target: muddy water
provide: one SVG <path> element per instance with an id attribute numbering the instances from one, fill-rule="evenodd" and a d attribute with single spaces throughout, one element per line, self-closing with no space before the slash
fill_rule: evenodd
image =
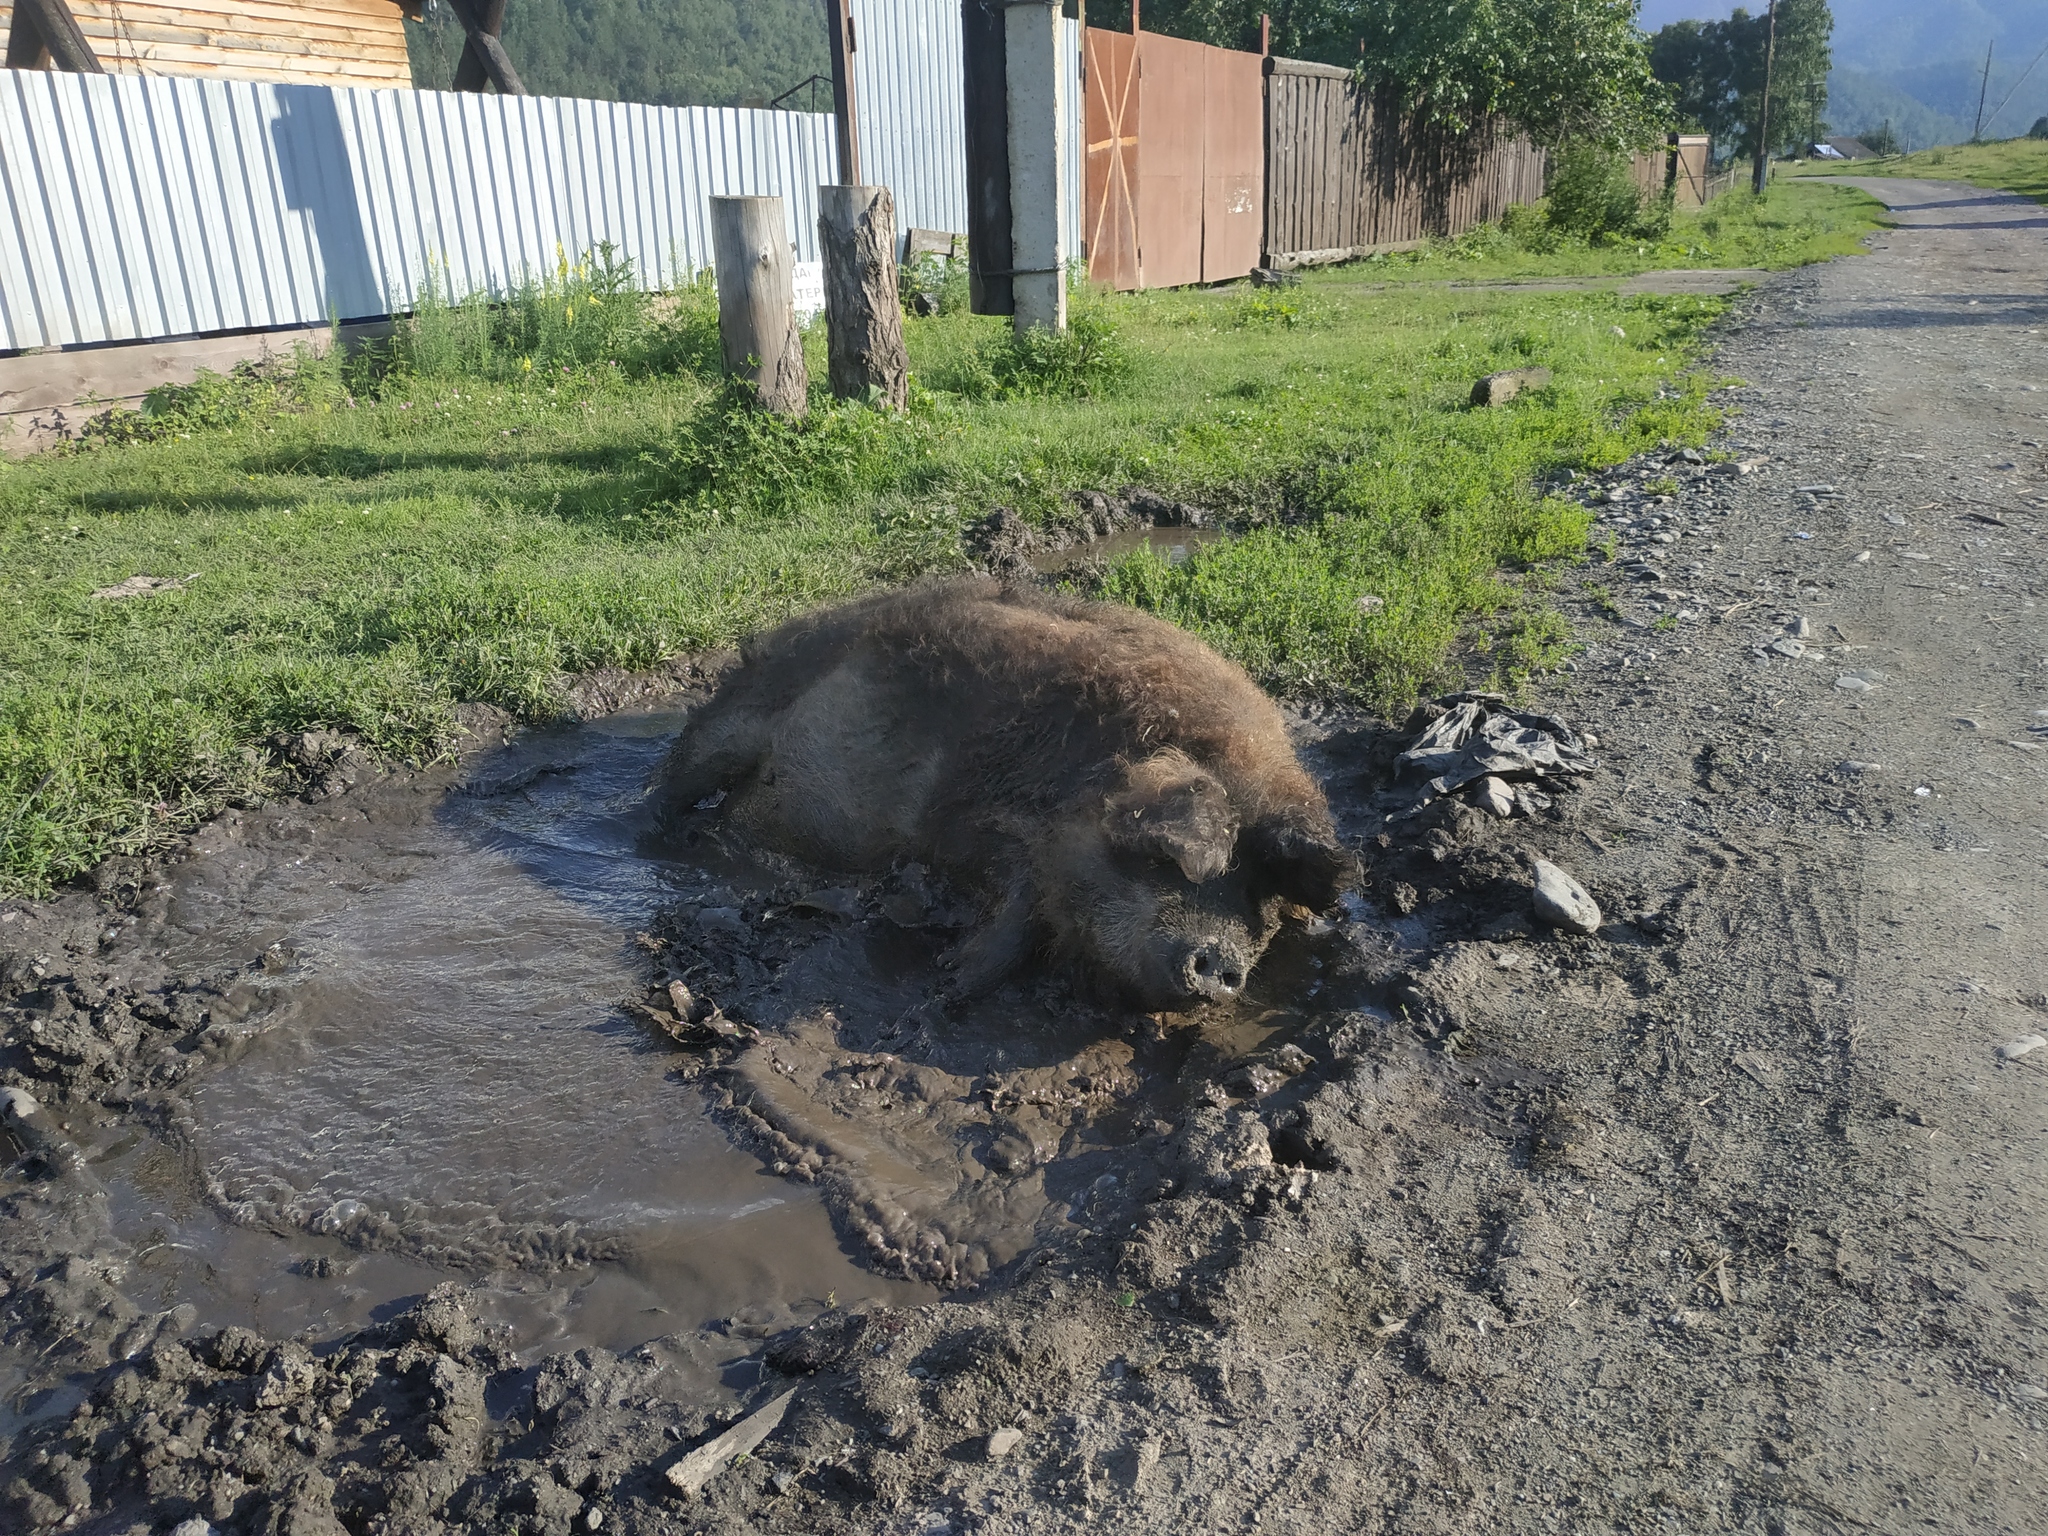
<path id="1" fill-rule="evenodd" d="M 642 712 L 573 731 L 533 734 L 466 773 L 365 789 L 332 804 L 257 819 L 181 871 L 158 943 L 176 973 L 268 956 L 248 1037 L 192 1082 L 171 1138 L 137 1135 L 101 1151 L 120 1233 L 135 1249 L 134 1289 L 159 1305 L 194 1304 L 204 1321 L 245 1323 L 272 1333 L 338 1333 L 454 1274 L 483 1281 L 489 1305 L 522 1347 L 628 1346 L 738 1313 L 766 1323 L 840 1299 L 921 1294 L 850 1264 L 814 1192 L 769 1176 L 705 1117 L 702 1095 L 671 1077 L 677 1057 L 614 1007 L 646 980 L 634 935 L 696 877 L 635 854 L 640 784 L 677 718 Z"/>

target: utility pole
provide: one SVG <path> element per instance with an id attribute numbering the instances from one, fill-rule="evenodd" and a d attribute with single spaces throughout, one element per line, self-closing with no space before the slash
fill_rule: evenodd
<path id="1" fill-rule="evenodd" d="M 828 31 L 831 54 L 835 125 L 839 165 L 839 184 L 851 186 L 861 184 L 853 62 L 856 43 L 850 0 L 827 0 Z"/>
<path id="2" fill-rule="evenodd" d="M 1753 169 L 1753 194 L 1762 195 L 1768 182 L 1769 157 L 1770 102 L 1774 64 L 1776 0 L 1772 0 L 1769 7 L 1765 69 L 1758 127 L 1758 138 Z"/>
<path id="3" fill-rule="evenodd" d="M 1980 142 L 1984 116 L 1984 110 L 1988 93 L 1988 77 L 1991 66 L 1993 43 L 1987 43 L 1986 59 L 1980 86 L 1980 99 L 1972 134 L 1971 143 Z"/>

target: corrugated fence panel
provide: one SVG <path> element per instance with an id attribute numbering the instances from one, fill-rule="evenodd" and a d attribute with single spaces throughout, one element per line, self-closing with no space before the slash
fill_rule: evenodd
<path id="1" fill-rule="evenodd" d="M 608 241 L 648 286 L 670 286 L 711 262 L 707 197 L 731 193 L 783 195 L 799 260 L 816 260 L 816 187 L 837 177 L 829 115 L 371 89 L 185 77 L 0 70 L 0 351 L 364 319 L 412 307 L 430 279 L 443 293 L 500 292 Z M 864 175 L 895 190 L 899 228 L 966 229 L 964 113 L 958 0 L 856 0 L 856 76 Z M 1079 24 L 1065 21 L 1062 72 L 1071 129 L 1063 243 L 1071 259 L 1080 255 L 1082 156 Z"/>
<path id="2" fill-rule="evenodd" d="M 813 114 L 325 87 L 209 79 L 0 70 L 0 350 L 302 325 L 375 316 L 412 306 L 429 277 L 452 293 L 500 292 L 608 241 L 649 285 L 669 284 L 711 262 L 706 198 L 723 193 L 783 195 L 799 259 L 816 260 L 816 187 L 836 175 L 829 117 Z M 927 111 L 926 154 L 952 121 L 953 168 L 933 178 L 909 148 L 900 161 L 963 204 L 956 61 L 951 68 L 953 115 Z"/>

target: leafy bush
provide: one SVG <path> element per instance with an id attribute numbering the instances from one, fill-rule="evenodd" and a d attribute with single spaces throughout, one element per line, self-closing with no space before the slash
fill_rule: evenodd
<path id="1" fill-rule="evenodd" d="M 977 349 L 953 381 L 962 393 L 976 399 L 1077 398 L 1104 395 L 1129 376 L 1134 360 L 1101 301 L 1083 300 L 1073 306 L 1065 333 L 1037 327 L 1020 334 L 1009 327 Z"/>
<path id="2" fill-rule="evenodd" d="M 1672 208 L 1670 197 L 1646 198 L 1633 179 L 1627 157 L 1592 144 L 1581 143 L 1561 151 L 1554 161 L 1547 196 L 1547 220 L 1558 232 L 1596 244 L 1629 239 L 1661 239 L 1670 227 Z"/>
<path id="3" fill-rule="evenodd" d="M 714 526 L 750 516 L 779 515 L 854 496 L 899 481 L 918 455 L 923 427 L 917 413 L 929 408 L 922 397 L 913 397 L 913 412 L 895 413 L 851 401 L 817 405 L 803 418 L 790 419 L 762 410 L 749 386 L 733 381 L 706 404 L 667 454 L 646 456 L 658 473 L 665 504 L 649 516 L 656 528 L 666 521 L 692 527 Z"/>
<path id="4" fill-rule="evenodd" d="M 2048 116 L 2037 118 L 2026 136 L 2035 140 L 2048 140 Z"/>
<path id="5" fill-rule="evenodd" d="M 899 270 L 899 289 L 907 313 L 911 313 L 912 298 L 921 293 L 936 299 L 938 314 L 944 316 L 968 313 L 971 308 L 968 263 L 964 257 L 948 258 L 925 251 Z"/>

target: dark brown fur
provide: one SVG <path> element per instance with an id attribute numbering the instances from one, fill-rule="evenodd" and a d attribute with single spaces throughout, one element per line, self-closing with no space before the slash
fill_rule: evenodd
<path id="1" fill-rule="evenodd" d="M 1244 672 L 1183 631 L 1127 607 L 1046 597 L 975 578 L 893 590 L 792 622 L 754 641 L 664 759 L 654 789 L 670 828 L 720 789 L 731 794 L 723 813 L 766 843 L 820 866 L 876 871 L 908 858 L 940 868 L 991 897 L 994 920 L 962 950 L 963 982 L 971 989 L 1004 974 L 1039 945 L 1081 963 L 1145 1006 L 1172 1007 L 1233 995 L 1270 936 L 1282 905 L 1329 906 L 1355 874 L 1355 861 L 1336 844 L 1325 799 L 1297 762 L 1278 710 Z"/>

